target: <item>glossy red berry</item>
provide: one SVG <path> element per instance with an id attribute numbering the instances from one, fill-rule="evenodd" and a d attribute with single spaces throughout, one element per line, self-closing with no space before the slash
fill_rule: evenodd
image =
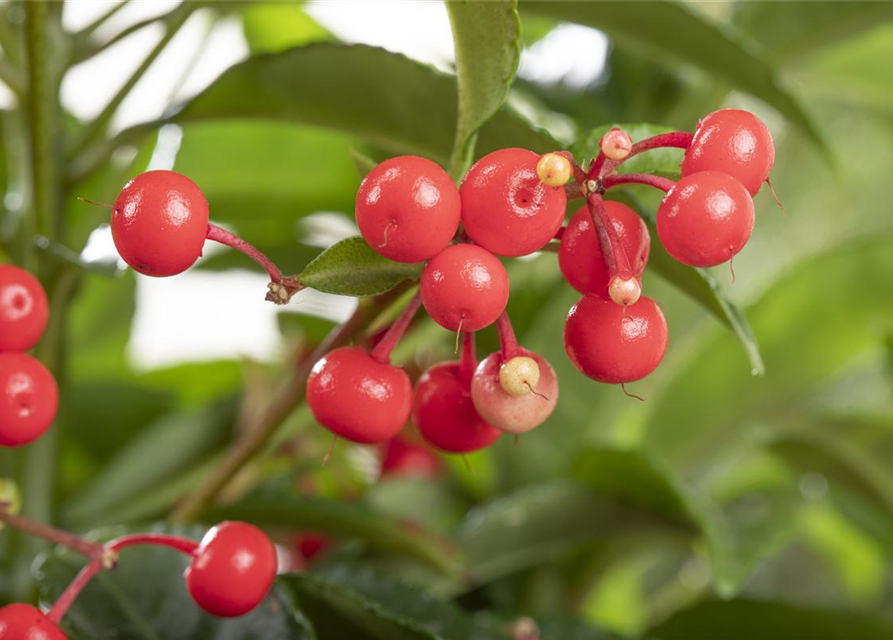
<path id="1" fill-rule="evenodd" d="M 720 171 L 728 174 L 739 180 L 753 197 L 767 179 L 774 162 L 775 154 L 774 143 L 766 125 L 750 112 L 733 109 L 722 109 L 709 114 L 699 123 L 692 142 L 686 152 L 681 165 L 681 173 L 685 176 L 704 171 Z"/>
<path id="2" fill-rule="evenodd" d="M 202 539 L 191 563 L 184 573 L 187 589 L 194 600 L 205 611 L 220 617 L 233 617 L 242 615 L 252 610 L 265 598 L 273 583 L 277 572 L 277 558 L 275 546 L 264 532 L 250 524 L 242 522 L 223 522 L 210 529 Z"/>
<path id="3" fill-rule="evenodd" d="M 58 404 L 58 391 L 56 382 L 52 374 L 37 360 L 28 355 L 20 353 L 0 353 L 0 446 L 12 447 L 29 443 L 39 438 L 52 424 L 56 415 Z"/>
<path id="4" fill-rule="evenodd" d="M 317 421 L 338 436 L 356 443 L 380 443 L 396 435 L 405 424 L 409 417 L 412 403 L 412 386 L 408 376 L 401 368 L 374 360 L 363 348 L 343 347 L 329 353 L 314 365 L 307 383 L 307 402 Z"/>
<path id="5" fill-rule="evenodd" d="M 400 156 L 382 162 L 367 175 L 361 184 L 356 197 L 356 219 L 361 233 L 371 247 L 384 257 L 403 263 L 414 263 L 429 259 L 443 249 L 453 238 L 458 228 L 461 204 L 459 194 L 451 178 L 440 166 L 424 158 L 413 156 Z"/>
<path id="6" fill-rule="evenodd" d="M 47 616 L 34 606 L 20 603 L 15 603 L 0 608 L 0 640 L 67 640 L 65 634 Z"/>
<path id="7" fill-rule="evenodd" d="M 398 436 L 386 442 L 382 448 L 381 477 L 399 477 L 432 478 L 438 475 L 441 465 L 440 460 L 437 456 L 428 446 L 407 440 L 402 437 Z"/>
<path id="8" fill-rule="evenodd" d="M 738 180 L 727 174 L 715 171 L 705 171 L 681 178 L 663 199 L 657 214 L 657 228 L 659 239 L 670 255 L 678 261 L 691 266 L 700 267 L 714 266 L 730 259 L 742 249 L 750 237 L 754 226 L 754 208 L 751 196 Z"/>
<path id="9" fill-rule="evenodd" d="M 464 178 L 460 188 L 462 203 L 462 221 L 469 237 L 482 247 L 500 256 L 523 256 L 539 250 L 552 239 L 564 220 L 566 209 L 566 196 L 563 187 L 550 187 L 543 184 L 537 173 L 537 165 L 541 157 L 529 150 L 512 148 L 495 151 L 485 156 L 472 166 Z"/>
<path id="10" fill-rule="evenodd" d="M 145 275 L 159 277 L 176 275 L 188 269 L 201 255 L 209 221 L 208 203 L 199 187 L 187 177 L 172 171 L 159 170 L 146 172 L 135 177 L 123 188 L 115 201 L 111 225 L 114 242 L 122 259 L 135 270 Z"/>
<path id="11" fill-rule="evenodd" d="M 500 352 L 493 353 L 478 364 L 472 380 L 471 391 L 474 405 L 481 417 L 498 430 L 508 433 L 517 434 L 529 431 L 546 421 L 553 411 L 557 403 L 559 392 L 557 376 L 548 361 L 535 353 L 524 349 L 520 349 L 512 357 L 522 356 L 533 359 L 538 366 L 538 380 L 529 393 L 522 395 L 513 395 L 507 392 L 503 383 L 500 379 L 500 371 L 505 365 L 506 361 Z"/>
<path id="12" fill-rule="evenodd" d="M 649 298 L 643 296 L 636 303 L 624 308 L 608 300 L 588 295 L 577 302 L 570 310 L 565 325 L 565 348 L 569 358 L 579 371 L 596 381 L 615 384 L 633 382 L 650 374 L 660 363 L 666 350 L 668 339 L 668 332 L 665 319 L 659 307 Z"/>
<path id="13" fill-rule="evenodd" d="M 561 271 L 568 283 L 581 293 L 608 297 L 609 275 L 588 207 L 583 206 L 574 214 L 561 238 L 558 258 Z M 650 235 L 644 220 L 629 207 L 619 202 L 605 200 L 604 205 L 635 275 L 640 278 L 647 264 L 650 250 Z"/>
<path id="14" fill-rule="evenodd" d="M 458 362 L 445 362 L 429 368 L 417 382 L 414 395 L 413 420 L 423 438 L 434 448 L 453 453 L 467 453 L 487 447 L 500 437 L 502 433 L 485 422 L 477 412 L 471 399 L 470 380 L 462 376 Z"/>
<path id="15" fill-rule="evenodd" d="M 422 274 L 420 284 L 421 299 L 429 315 L 440 325 L 452 331 L 477 331 L 495 322 L 505 309 L 509 295 L 509 282 L 507 273 L 501 262 L 491 253 L 480 247 L 467 244 L 457 244 L 446 248 L 428 262 Z"/>
<path id="16" fill-rule="evenodd" d="M 28 351 L 40 340 L 46 326 L 49 312 L 47 297 L 43 288 L 37 279 L 26 271 L 12 265 L 2 264 L 0 268 L 0 351 Z"/>

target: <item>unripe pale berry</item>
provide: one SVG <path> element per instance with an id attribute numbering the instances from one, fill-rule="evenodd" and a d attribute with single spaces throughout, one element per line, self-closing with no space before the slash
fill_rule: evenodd
<path id="1" fill-rule="evenodd" d="M 548 153 L 541 156 L 538 161 L 536 167 L 537 175 L 542 183 L 549 187 L 559 187 L 563 186 L 570 180 L 572 173 L 572 167 L 570 162 L 565 156 L 555 153 Z"/>
<path id="2" fill-rule="evenodd" d="M 501 436 L 501 432 L 486 423 L 477 412 L 472 401 L 469 380 L 463 377 L 458 362 L 445 362 L 431 367 L 418 380 L 414 394 L 413 420 L 424 440 L 437 449 L 453 453 L 469 453 L 489 446 Z"/>
<path id="3" fill-rule="evenodd" d="M 642 289 L 640 282 L 635 276 L 626 276 L 617 274 L 610 281 L 608 288 L 609 297 L 617 304 L 623 306 L 628 306 L 638 301 L 641 297 Z"/>
<path id="4" fill-rule="evenodd" d="M 58 405 L 58 389 L 55 379 L 42 363 L 28 355 L 20 353 L 0 353 L 0 446 L 12 447 L 29 443 L 39 438 L 51 425 L 55 418 Z"/>
<path id="5" fill-rule="evenodd" d="M 563 188 L 545 186 L 537 174 L 538 154 L 524 149 L 503 149 L 486 155 L 473 165 L 464 178 L 460 188 L 462 203 L 462 221 L 469 236 L 476 244 L 498 255 L 511 257 L 527 255 L 540 249 L 552 239 L 564 220 L 566 208 L 566 195 Z"/>
<path id="6" fill-rule="evenodd" d="M 205 611 L 220 617 L 232 617 L 244 615 L 256 607 L 264 599 L 271 588 L 277 572 L 277 557 L 274 545 L 264 532 L 250 524 L 242 522 L 223 522 L 210 529 L 202 539 L 191 563 L 184 573 L 187 589 L 194 600 Z"/>
<path id="7" fill-rule="evenodd" d="M 474 405 L 480 415 L 495 428 L 507 433 L 518 434 L 527 432 L 542 424 L 552 413 L 557 403 L 559 392 L 557 377 L 553 369 L 547 360 L 535 353 L 524 349 L 519 349 L 518 354 L 506 361 L 500 352 L 493 353 L 479 364 L 472 379 L 471 390 Z M 520 396 L 509 392 L 503 384 L 502 370 L 506 366 L 518 365 L 518 359 L 525 370 L 524 361 L 532 361 L 538 373 L 536 384 L 531 384 L 532 392 Z M 511 383 L 508 388 L 518 392 L 520 386 L 524 386 L 523 380 L 517 380 L 518 384 Z"/>
<path id="8" fill-rule="evenodd" d="M 483 248 L 468 244 L 457 244 L 446 248 L 428 262 L 422 273 L 420 284 L 421 299 L 429 315 L 440 325 L 452 331 L 474 332 L 491 324 L 504 312 L 509 296 L 509 282 L 507 272 L 499 259 Z"/>
<path id="9" fill-rule="evenodd" d="M 660 363 L 666 350 L 668 339 L 668 332 L 665 318 L 657 305 L 649 298 L 644 296 L 636 303 L 627 307 L 621 307 L 611 301 L 592 296 L 586 296 L 577 302 L 571 309 L 567 317 L 564 337 L 567 356 L 580 372 L 596 381 L 615 384 L 633 382 L 650 374 Z"/>
<path id="10" fill-rule="evenodd" d="M 66 636 L 57 625 L 38 609 L 32 605 L 20 603 L 15 603 L 0 608 L 0 640 L 67 640 Z"/>
<path id="11" fill-rule="evenodd" d="M 403 263 L 414 263 L 429 259 L 443 249 L 452 239 L 458 229 L 461 205 L 459 193 L 450 177 L 440 166 L 424 158 L 413 156 L 401 156 L 381 162 L 364 179 L 358 191 L 356 201 L 356 220 L 361 233 L 372 248 L 384 257 Z"/>
<path id="12" fill-rule="evenodd" d="M 534 359 L 527 356 L 516 356 L 504 362 L 499 369 L 499 384 L 505 392 L 514 397 L 520 397 L 531 393 L 536 387 L 540 379 L 540 371 L 538 363 Z"/>
<path id="13" fill-rule="evenodd" d="M 619 128 L 615 127 L 606 133 L 601 139 L 599 145 L 601 150 L 609 160 L 621 161 L 628 157 L 632 149 L 632 140 L 630 136 Z"/>
<path id="14" fill-rule="evenodd" d="M 146 172 L 135 177 L 123 188 L 115 201 L 111 225 L 114 242 L 121 257 L 130 267 L 142 274 L 159 277 L 176 275 L 188 269 L 201 255 L 209 221 L 208 203 L 198 186 L 187 177 L 173 171 L 160 170 Z"/>
<path id="15" fill-rule="evenodd" d="M 343 347 L 330 352 L 315 364 L 307 381 L 307 402 L 317 421 L 336 435 L 353 442 L 366 444 L 383 442 L 395 436 L 405 424 L 410 414 L 412 399 L 412 386 L 408 376 L 401 368 L 377 361 L 359 347 Z"/>
<path id="16" fill-rule="evenodd" d="M 567 282 L 581 293 L 609 297 L 609 274 L 588 207 L 582 206 L 572 217 L 562 237 L 559 249 L 559 267 Z M 627 206 L 615 201 L 605 200 L 604 205 L 635 276 L 640 278 L 646 266 L 650 251 L 650 236 L 647 226 L 640 216 Z"/>
<path id="17" fill-rule="evenodd" d="M 720 171 L 728 174 L 740 181 L 752 196 L 756 194 L 767 179 L 775 158 L 774 143 L 766 125 L 750 112 L 734 109 L 722 109 L 711 113 L 701 120 L 681 165 L 681 173 L 685 176 L 704 171 Z"/>
<path id="18" fill-rule="evenodd" d="M 41 337 L 47 324 L 49 310 L 46 293 L 38 280 L 28 272 L 12 265 L 2 264 L 0 268 L 0 351 L 26 351 L 34 347 Z"/>
<path id="19" fill-rule="evenodd" d="M 716 171 L 705 171 L 682 177 L 667 194 L 658 209 L 657 218 L 657 231 L 661 242 L 671 256 L 678 261 L 691 266 L 704 267 L 714 266 L 730 259 L 742 249 L 750 237 L 754 226 L 754 208 L 751 196 L 740 182 L 730 175 Z"/>

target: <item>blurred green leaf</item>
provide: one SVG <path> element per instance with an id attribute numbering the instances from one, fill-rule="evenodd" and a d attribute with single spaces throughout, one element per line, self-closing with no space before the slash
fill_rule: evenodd
<path id="1" fill-rule="evenodd" d="M 350 154 L 358 174 L 362 177 L 364 177 L 376 167 L 378 163 L 370 157 L 355 149 L 351 149 Z"/>
<path id="2" fill-rule="evenodd" d="M 840 610 L 802 607 L 776 602 L 743 600 L 705 601 L 672 616 L 649 631 L 644 637 L 655 640 L 736 640 L 808 638 L 812 640 L 886 640 L 893 636 L 893 623 L 877 616 Z"/>
<path id="3" fill-rule="evenodd" d="M 241 10 L 243 29 L 251 54 L 277 52 L 293 47 L 304 45 L 311 42 L 330 40 L 334 38 L 331 33 L 317 22 L 304 11 L 304 2 L 255 2 L 245 3 Z"/>
<path id="4" fill-rule="evenodd" d="M 516 0 L 495 0 L 488 2 L 476 2 L 469 0 L 447 0 L 446 5 L 451 22 L 455 51 L 459 106 L 451 170 L 461 172 L 471 164 L 476 133 L 496 112 L 504 103 L 519 63 L 521 29 Z"/>
<path id="5" fill-rule="evenodd" d="M 303 285 L 326 293 L 355 296 L 370 296 L 385 293 L 402 281 L 419 279 L 423 265 L 398 263 L 387 259 L 372 250 L 361 236 L 355 236 L 341 241 L 331 246 L 310 263 L 298 277 L 298 281 Z"/>
<path id="6" fill-rule="evenodd" d="M 618 127 L 631 136 L 634 143 L 659 134 L 674 131 L 671 127 L 640 123 L 612 123 L 595 128 L 577 141 L 571 149 L 577 162 L 588 165 L 593 158 L 597 157 L 600 151 L 599 143 L 604 134 L 613 128 Z M 634 156 L 617 167 L 617 171 L 621 173 L 654 173 L 666 176 L 675 177 L 679 175 L 683 149 L 667 148 L 659 148 Z"/>

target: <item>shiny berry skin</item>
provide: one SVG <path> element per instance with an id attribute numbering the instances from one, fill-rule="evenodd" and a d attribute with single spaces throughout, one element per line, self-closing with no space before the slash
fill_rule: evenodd
<path id="1" fill-rule="evenodd" d="M 401 368 L 375 360 L 360 347 L 343 347 L 330 352 L 315 364 L 307 381 L 307 402 L 317 421 L 336 435 L 352 442 L 367 444 L 383 442 L 396 435 L 409 419 L 412 402 L 412 386 L 408 376 Z"/>
<path id="2" fill-rule="evenodd" d="M 201 255 L 209 223 L 208 203 L 199 187 L 187 177 L 173 171 L 159 170 L 142 173 L 126 184 L 115 201 L 111 225 L 114 242 L 122 259 L 134 270 L 145 275 L 159 277 L 176 275 L 188 269 Z"/>
<path id="3" fill-rule="evenodd" d="M 703 171 L 720 171 L 728 174 L 739 180 L 753 197 L 767 179 L 775 158 L 774 143 L 766 125 L 750 112 L 733 109 L 723 109 L 710 113 L 700 121 L 691 144 L 686 151 L 681 166 L 682 175 L 686 176 Z"/>
<path id="4" fill-rule="evenodd" d="M 401 156 L 381 162 L 362 181 L 356 197 L 356 219 L 361 233 L 371 247 L 381 255 L 392 260 L 405 263 L 421 262 L 434 256 L 450 242 L 458 229 L 461 205 L 459 193 L 450 177 L 440 166 L 424 158 L 413 156 Z"/>
<path id="5" fill-rule="evenodd" d="M 657 214 L 657 230 L 660 241 L 670 255 L 679 262 L 696 267 L 710 267 L 726 262 L 742 249 L 750 237 L 754 226 L 754 206 L 751 196 L 740 182 L 728 174 L 714 171 L 706 171 L 682 177 L 663 199 Z"/>
<path id="6" fill-rule="evenodd" d="M 195 602 L 205 611 L 219 617 L 233 617 L 240 616 L 250 611 L 263 601 L 270 589 L 277 573 L 277 556 L 275 546 L 264 532 L 250 524 L 242 522 L 227 521 L 214 526 L 203 537 L 191 563 L 184 573 L 187 589 Z"/>
<path id="7" fill-rule="evenodd" d="M 58 406 L 58 388 L 53 376 L 42 363 L 28 355 L 20 353 L 0 353 L 0 446 L 12 447 L 27 444 L 39 438 L 52 424 L 55 418 Z"/>
<path id="8" fill-rule="evenodd" d="M 527 432 L 545 422 L 552 413 L 557 403 L 559 392 L 558 380 L 554 371 L 549 362 L 536 353 L 520 348 L 515 356 L 525 356 L 535 360 L 539 368 L 539 380 L 532 392 L 521 396 L 513 396 L 503 389 L 500 379 L 500 370 L 504 362 L 501 352 L 493 353 L 479 363 L 472 380 L 471 391 L 474 405 L 481 417 L 495 428 L 506 433 L 518 434 Z"/>
<path id="9" fill-rule="evenodd" d="M 615 384 L 633 382 L 650 374 L 660 363 L 666 350 L 668 339 L 668 331 L 664 316 L 652 299 L 643 296 L 637 303 L 623 308 L 609 300 L 587 295 L 571 308 L 566 321 L 564 338 L 567 355 L 579 371 L 596 381 Z"/>
<path id="10" fill-rule="evenodd" d="M 462 203 L 462 220 L 466 232 L 475 243 L 497 255 L 512 257 L 527 255 L 540 249 L 552 239 L 564 220 L 566 209 L 566 195 L 563 187 L 549 187 L 542 183 L 536 171 L 540 156 L 529 150 L 513 148 L 493 152 L 478 160 L 467 173 L 460 187 Z"/>
<path id="11" fill-rule="evenodd" d="M 12 265 L 2 264 L 0 268 L 0 352 L 9 351 L 26 351 L 34 347 L 41 337 L 47 324 L 49 310 L 46 293 L 37 279 L 26 271 Z"/>
<path id="12" fill-rule="evenodd" d="M 459 244 L 448 247 L 429 261 L 423 271 L 420 282 L 421 299 L 429 315 L 440 325 L 452 331 L 474 332 L 492 324 L 504 312 L 509 296 L 509 282 L 507 273 L 501 262 L 490 252 L 480 247 L 468 244 Z"/>
<path id="13" fill-rule="evenodd" d="M 47 616 L 34 606 L 20 603 L 14 603 L 0 608 L 0 640 L 67 640 L 65 634 Z"/>
<path id="14" fill-rule="evenodd" d="M 407 440 L 398 436 L 386 442 L 382 448 L 381 477 L 398 477 L 431 478 L 435 477 L 439 474 L 441 465 L 440 460 L 437 456 L 428 446 Z"/>
<path id="15" fill-rule="evenodd" d="M 484 421 L 476 410 L 471 398 L 470 380 L 461 376 L 459 362 L 444 362 L 430 368 L 421 376 L 416 385 L 414 396 L 413 420 L 424 440 L 437 449 L 453 453 L 467 453 L 483 449 L 497 440 L 503 434 Z"/>
<path id="16" fill-rule="evenodd" d="M 581 293 L 608 297 L 609 275 L 588 207 L 583 206 L 573 215 L 561 239 L 558 257 L 560 270 L 569 284 Z M 604 204 L 608 215 L 612 222 L 635 276 L 641 277 L 647 264 L 650 250 L 650 235 L 644 220 L 629 207 L 619 202 L 605 200 Z"/>

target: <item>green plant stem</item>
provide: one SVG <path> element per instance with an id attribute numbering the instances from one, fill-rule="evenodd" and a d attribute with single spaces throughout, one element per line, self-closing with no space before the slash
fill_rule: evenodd
<path id="1" fill-rule="evenodd" d="M 127 6 L 129 0 L 122 0 L 116 3 L 113 7 L 98 17 L 92 22 L 74 34 L 74 38 L 78 41 L 85 42 L 100 28 L 111 18 L 121 10 Z"/>
<path id="2" fill-rule="evenodd" d="M 146 19 L 130 25 L 101 44 L 91 46 L 87 40 L 83 40 L 80 47 L 75 53 L 73 63 L 82 62 L 110 48 L 131 35 L 155 23 L 162 23 L 169 24 L 177 20 L 179 16 L 184 10 L 184 5 L 194 5 L 189 9 L 190 13 L 197 8 L 192 0 L 187 0 L 167 13 Z"/>
<path id="3" fill-rule="evenodd" d="M 398 287 L 390 292 L 367 301 L 361 301 L 355 313 L 344 323 L 334 328 L 326 338 L 314 351 L 312 355 L 301 363 L 264 412 L 244 430 L 242 436 L 222 461 L 209 475 L 194 493 L 184 499 L 172 514 L 173 520 L 180 522 L 198 519 L 234 477 L 253 457 L 262 452 L 291 413 L 302 404 L 305 398 L 305 385 L 311 369 L 317 360 L 333 349 L 347 344 L 354 338 L 362 333 L 367 326 L 394 298 L 404 292 L 405 288 Z"/>
<path id="4" fill-rule="evenodd" d="M 14 94 L 20 98 L 23 96 L 23 83 L 19 70 L 13 66 L 4 58 L 0 58 L 0 78 Z"/>

